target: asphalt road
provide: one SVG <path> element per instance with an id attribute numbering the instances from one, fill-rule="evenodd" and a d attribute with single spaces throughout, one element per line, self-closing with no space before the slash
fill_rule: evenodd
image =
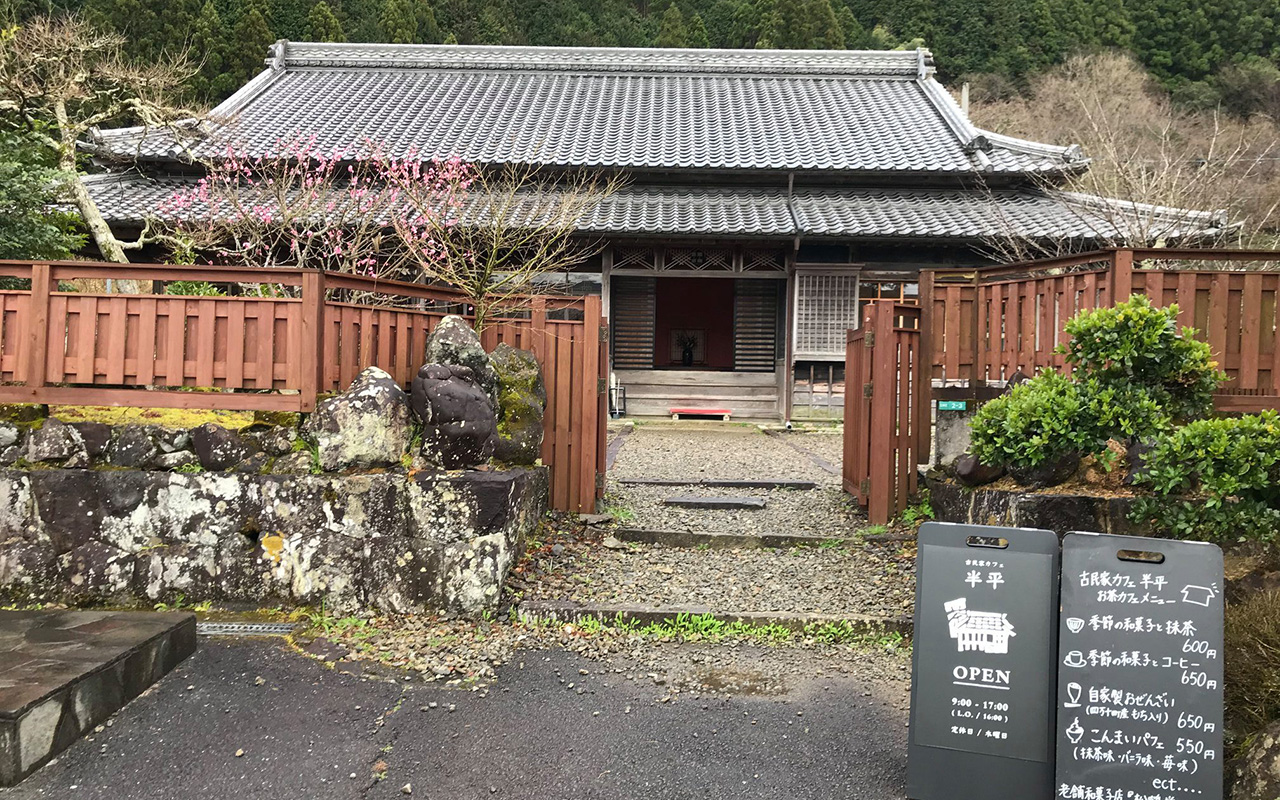
<path id="1" fill-rule="evenodd" d="M 601 665 L 561 651 L 526 652 L 523 661 L 502 668 L 487 697 L 430 684 L 358 678 L 289 652 L 270 641 L 201 640 L 199 652 L 117 715 L 111 726 L 81 741 L 16 788 L 0 791 L 2 799 L 37 798 L 197 800 L 400 798 L 407 783 L 414 798 L 603 799 L 758 798 L 902 800 L 905 765 L 905 714 L 855 678 L 838 676 L 799 686 L 781 697 L 679 698 L 662 704 L 663 687 L 594 673 Z"/>

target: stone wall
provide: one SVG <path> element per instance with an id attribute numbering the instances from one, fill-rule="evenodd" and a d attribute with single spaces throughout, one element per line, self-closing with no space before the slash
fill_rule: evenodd
<path id="1" fill-rule="evenodd" d="M 547 473 L 543 467 L 504 470 L 333 475 L 289 475 L 74 469 L 0 470 L 0 594 L 13 601 L 114 602 L 166 600 L 180 594 L 188 601 L 318 604 L 342 613 L 368 607 L 403 613 L 431 608 L 470 614 L 495 607 L 507 572 L 546 509 Z"/>
<path id="2" fill-rule="evenodd" d="M 1054 530 L 1060 537 L 1071 531 L 1084 531 L 1139 536 L 1149 534 L 1140 524 L 1130 521 L 1129 516 L 1133 501 L 1131 497 L 1042 492 L 1025 489 L 1001 489 L 988 486 L 968 487 L 949 477 L 935 472 L 926 476 L 925 482 L 930 494 L 930 504 L 938 521 L 961 523 L 1036 528 Z"/>

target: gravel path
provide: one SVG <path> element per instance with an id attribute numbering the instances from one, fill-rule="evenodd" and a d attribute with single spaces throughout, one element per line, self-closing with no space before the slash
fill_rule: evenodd
<path id="1" fill-rule="evenodd" d="M 838 547 L 810 547 L 781 550 L 700 550 L 634 545 L 625 550 L 611 550 L 591 541 L 554 545 L 544 552 L 532 554 L 524 566 L 526 578 L 521 587 L 526 599 L 557 599 L 588 603 L 632 603 L 655 607 L 701 606 L 717 612 L 789 612 L 894 616 L 911 613 L 914 589 L 914 551 L 893 546 L 855 544 Z"/>
<path id="2" fill-rule="evenodd" d="M 752 426 L 697 429 L 641 425 L 622 441 L 611 475 L 607 504 L 624 525 L 649 529 L 752 534 L 796 533 L 834 538 L 853 537 L 866 524 L 854 501 L 840 489 L 840 479 L 822 464 L 839 469 L 840 436 L 824 433 L 767 435 Z M 793 479 L 814 481 L 819 487 L 813 490 L 777 490 L 727 489 L 692 486 L 628 486 L 619 481 L 629 478 L 666 479 Z M 665 507 L 661 501 L 674 496 L 751 496 L 765 499 L 765 509 L 711 511 Z"/>
<path id="3" fill-rule="evenodd" d="M 611 478 L 699 479 L 772 478 L 806 479 L 833 486 L 839 484 L 839 478 L 815 464 L 783 440 L 806 444 L 839 437 L 826 434 L 793 434 L 767 435 L 754 426 L 740 425 L 700 428 L 647 424 L 639 426 L 625 439 L 617 456 Z M 840 460 L 837 456 L 833 463 L 838 468 Z"/>

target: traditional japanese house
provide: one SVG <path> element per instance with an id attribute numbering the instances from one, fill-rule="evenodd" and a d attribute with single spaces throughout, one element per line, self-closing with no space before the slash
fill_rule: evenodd
<path id="1" fill-rule="evenodd" d="M 749 51 L 327 44 L 281 41 L 272 47 L 265 70 L 213 111 L 210 120 L 234 120 L 237 142 L 255 155 L 290 134 L 314 134 L 320 146 L 344 146 L 375 138 L 394 155 L 414 152 L 424 158 L 457 156 L 479 165 L 530 164 L 552 170 L 583 169 L 626 173 L 627 185 L 581 221 L 582 234 L 603 239 L 601 254 L 563 279 L 581 291 L 601 292 L 611 328 L 614 381 L 625 389 L 629 415 L 665 414 L 675 406 L 727 408 L 739 417 L 785 419 L 837 410 L 847 328 L 858 325 L 860 305 L 876 298 L 914 299 L 921 266 L 988 264 L 993 240 L 1022 239 L 1085 245 L 1112 235 L 1101 209 L 1114 202 L 1049 189 L 1089 166 L 1079 148 L 1050 146 L 979 130 L 936 79 L 929 51 Z M 137 228 L 175 186 L 193 179 L 191 158 L 208 158 L 226 145 L 224 127 L 206 122 L 207 139 L 180 147 L 167 132 L 135 128 L 98 131 L 87 147 L 108 172 L 86 179 L 102 211 L 115 228 Z M 1212 229 L 1217 218 L 1205 214 L 1196 224 Z"/>

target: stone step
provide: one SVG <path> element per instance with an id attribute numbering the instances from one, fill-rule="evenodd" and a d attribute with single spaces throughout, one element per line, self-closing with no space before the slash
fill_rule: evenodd
<path id="1" fill-rule="evenodd" d="M 665 499 L 661 502 L 666 506 L 705 510 L 764 509 L 767 503 L 763 498 L 749 497 L 716 497 L 678 496 Z"/>
<path id="2" fill-rule="evenodd" d="M 0 676 L 6 678 L 0 691 L 0 786 L 12 786 L 50 760 L 165 675 L 196 650 L 196 616 L 189 613 L 65 611 L 0 611 Z"/>
<path id="3" fill-rule="evenodd" d="M 815 481 L 783 479 L 705 479 L 701 478 L 683 479 L 619 478 L 618 483 L 625 486 L 699 486 L 715 488 L 737 488 L 811 490 L 818 487 Z"/>
<path id="4" fill-rule="evenodd" d="M 740 549 L 759 549 L 768 548 L 785 549 L 797 547 L 841 546 L 859 544 L 858 538 L 826 537 L 798 534 L 732 534 L 698 531 L 631 528 L 620 528 L 612 532 L 612 537 L 619 542 L 637 544 L 658 545 L 675 548 Z M 611 546 L 606 538 L 605 547 Z"/>
<path id="5" fill-rule="evenodd" d="M 857 614 L 830 615 L 794 612 L 755 611 L 720 611 L 700 606 L 643 606 L 627 604 L 583 604 L 561 600 L 525 600 L 519 604 L 519 613 L 522 619 L 531 621 L 567 623 L 592 618 L 607 624 L 628 623 L 643 625 L 654 623 L 671 623 L 681 617 L 708 616 L 724 622 L 782 626 L 794 631 L 803 631 L 811 626 L 840 625 L 872 635 L 895 632 L 909 639 L 913 632 L 912 616 L 882 617 Z"/>

